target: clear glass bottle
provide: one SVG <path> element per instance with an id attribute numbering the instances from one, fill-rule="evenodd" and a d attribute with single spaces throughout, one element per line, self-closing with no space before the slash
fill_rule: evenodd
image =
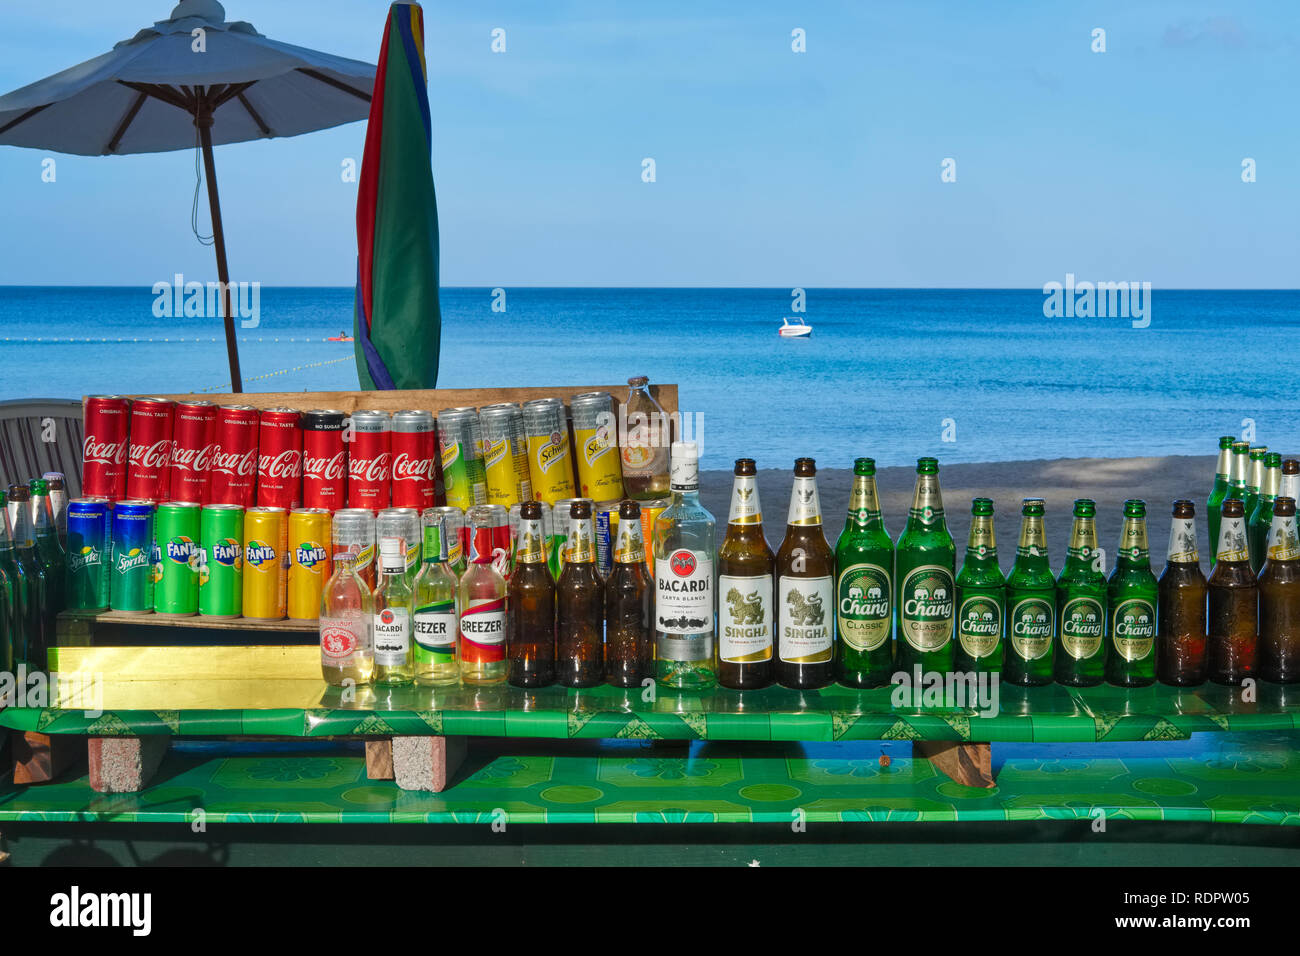
<path id="1" fill-rule="evenodd" d="M 716 547 L 714 518 L 699 502 L 698 451 L 695 442 L 675 442 L 672 446 L 671 505 L 656 518 L 653 535 L 655 588 L 656 680 L 669 687 L 699 689 L 716 684 Z"/>
<path id="2" fill-rule="evenodd" d="M 456 606 L 458 581 L 448 562 L 449 554 L 446 516 L 433 508 L 426 510 L 422 517 L 423 543 L 423 563 L 415 581 L 414 594 L 413 655 L 416 681 L 423 685 L 447 685 L 459 682 L 459 662 L 457 650 L 457 619 Z"/>
<path id="3" fill-rule="evenodd" d="M 372 634 L 373 601 L 370 591 L 356 571 L 356 555 L 345 545 L 334 541 L 334 572 L 322 591 L 319 626 L 323 676 L 326 682 L 334 686 L 344 686 L 350 683 L 355 686 L 369 685 L 373 679 L 374 665 Z"/>
<path id="4" fill-rule="evenodd" d="M 497 521 L 493 505 L 474 505 L 466 512 L 466 521 L 470 528 L 468 565 L 459 582 L 459 646 L 462 681 L 475 686 L 503 683 L 507 676 L 506 642 L 507 600 L 506 580 L 493 564 L 493 530 Z"/>
<path id="5" fill-rule="evenodd" d="M 373 595 L 373 636 L 376 683 L 393 685 L 410 683 L 413 678 L 413 657 L 411 644 L 413 595 L 406 576 L 406 548 L 404 539 L 398 536 L 384 535 L 379 538 L 378 580 Z"/>
<path id="6" fill-rule="evenodd" d="M 666 413 L 649 393 L 647 376 L 635 376 L 628 379 L 629 395 L 624 407 L 625 423 L 622 446 L 620 450 L 623 478 L 628 497 L 637 500 L 651 500 L 663 498 L 670 491 L 669 460 L 669 444 L 671 436 L 671 422 Z"/>

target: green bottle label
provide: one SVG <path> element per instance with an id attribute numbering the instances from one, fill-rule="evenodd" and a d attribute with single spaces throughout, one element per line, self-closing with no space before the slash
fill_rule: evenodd
<path id="1" fill-rule="evenodd" d="M 872 563 L 853 564 L 839 573 L 837 586 L 838 632 L 845 644 L 855 650 L 864 652 L 876 650 L 889 640 L 892 622 L 891 582 L 889 571 Z"/>
<path id="2" fill-rule="evenodd" d="M 991 656 L 997 648 L 1002 628 L 1002 611 L 999 603 L 994 597 L 987 595 L 974 595 L 963 599 L 958 616 L 957 629 L 960 646 L 969 657 L 978 659 Z"/>
<path id="3" fill-rule="evenodd" d="M 1076 597 L 1068 600 L 1062 608 L 1060 626 L 1062 644 L 1067 653 L 1074 659 L 1085 659 L 1093 657 L 1101 647 L 1104 635 L 1104 610 L 1099 600 L 1092 597 Z"/>
<path id="4" fill-rule="evenodd" d="M 1137 598 L 1120 601 L 1112 611 L 1112 635 L 1115 649 L 1125 661 L 1141 661 L 1152 653 L 1156 628 L 1154 606 L 1149 600 Z"/>
<path id="5" fill-rule="evenodd" d="M 1010 621 L 1010 642 L 1015 653 L 1024 660 L 1036 660 L 1046 655 L 1050 649 L 1052 642 L 1054 609 L 1050 601 L 1040 597 L 1030 597 L 1017 602 L 1011 612 Z"/>
<path id="6" fill-rule="evenodd" d="M 907 574 L 901 588 L 902 605 L 900 619 L 904 639 L 916 650 L 923 653 L 938 651 L 945 647 L 953 636 L 954 618 L 954 582 L 951 570 L 944 566 L 926 565 L 914 569 Z"/>

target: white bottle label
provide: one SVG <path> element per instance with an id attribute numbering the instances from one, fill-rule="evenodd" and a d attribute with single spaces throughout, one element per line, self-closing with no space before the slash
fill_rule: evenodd
<path id="1" fill-rule="evenodd" d="M 373 615 L 373 631 L 374 655 L 376 664 L 382 666 L 400 666 L 407 663 L 410 650 L 410 614 L 408 609 L 389 607 Z"/>
<path id="2" fill-rule="evenodd" d="M 1246 561 L 1249 557 L 1244 518 L 1224 518 L 1221 523 L 1216 552 L 1216 560 L 1225 562 Z"/>
<path id="3" fill-rule="evenodd" d="M 1195 563 L 1199 561 L 1194 519 L 1174 518 L 1172 522 L 1167 553 L 1167 561 L 1173 563 Z"/>
<path id="4" fill-rule="evenodd" d="M 718 575 L 718 594 L 719 653 L 722 660 L 733 663 L 750 663 L 770 660 L 772 655 L 773 631 L 772 592 L 772 575 L 746 577 Z"/>
<path id="5" fill-rule="evenodd" d="M 656 619 L 658 631 L 673 635 L 697 634 L 704 631 L 712 633 L 714 624 L 713 562 L 708 552 L 679 548 L 655 562 L 656 586 Z"/>
<path id="6" fill-rule="evenodd" d="M 813 578 L 783 576 L 779 578 L 776 597 L 779 623 L 778 640 L 780 660 L 790 663 L 808 664 L 829 662 L 832 658 L 834 613 L 834 579 L 829 576 Z"/>
<path id="7" fill-rule="evenodd" d="M 755 476 L 736 476 L 734 480 L 729 516 L 729 524 L 758 524 L 762 522 L 760 502 Z"/>
<path id="8" fill-rule="evenodd" d="M 369 657 L 371 653 L 371 640 L 370 629 L 363 614 L 354 614 L 347 616 L 334 617 L 326 616 L 320 618 L 319 626 L 322 661 L 325 666 L 336 668 L 345 667 L 359 660 Z"/>
<path id="9" fill-rule="evenodd" d="M 822 523 L 817 483 L 815 477 L 795 476 L 791 492 L 790 503 L 787 523 L 791 525 L 806 526 L 818 525 Z"/>
<path id="10" fill-rule="evenodd" d="M 420 646 L 432 649 L 442 649 L 456 644 L 456 617 L 454 610 L 447 612 L 417 612 L 414 617 L 414 638 Z"/>

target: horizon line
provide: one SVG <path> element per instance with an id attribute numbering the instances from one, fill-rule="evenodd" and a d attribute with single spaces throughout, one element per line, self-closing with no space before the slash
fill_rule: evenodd
<path id="1" fill-rule="evenodd" d="M 555 290 L 718 291 L 787 291 L 798 288 L 820 291 L 843 291 L 984 292 L 1035 292 L 1043 295 L 1043 289 L 1036 286 L 871 286 L 810 285 L 806 286 L 664 285 L 523 285 L 498 283 L 491 285 L 440 285 L 440 290 L 491 290 L 497 288 L 521 290 Z M 19 289 L 151 289 L 155 283 L 123 284 L 6 284 L 0 283 L 0 290 Z M 1152 285 L 1152 292 L 1297 292 L 1300 287 L 1197 287 L 1193 286 L 1163 287 Z M 258 282 L 259 288 L 282 289 L 326 289 L 355 290 L 355 284 L 338 285 L 322 284 L 271 284 Z M 1085 280 L 1092 283 L 1117 281 L 1141 284 L 1132 280 Z M 250 282 L 255 280 L 232 280 L 232 286 L 240 281 Z M 201 281 L 205 284 L 217 282 L 209 279 Z"/>

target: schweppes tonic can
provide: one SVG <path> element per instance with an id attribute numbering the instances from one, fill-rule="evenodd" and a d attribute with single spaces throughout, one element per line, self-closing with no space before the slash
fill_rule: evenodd
<path id="1" fill-rule="evenodd" d="M 509 508 L 525 500 L 532 500 L 532 489 L 527 464 L 527 449 L 519 406 L 512 403 L 501 403 L 482 407 L 479 413 L 482 436 L 487 502 Z"/>
<path id="2" fill-rule="evenodd" d="M 244 523 L 244 570 L 242 586 L 243 617 L 259 620 L 282 620 L 286 615 L 288 559 L 287 542 L 287 514 L 285 509 L 277 507 L 253 507 L 246 511 Z"/>
<path id="3" fill-rule="evenodd" d="M 332 574 L 332 563 L 329 551 L 331 539 L 331 519 L 329 510 L 321 508 L 297 508 L 290 513 L 288 521 L 288 547 L 290 561 L 287 594 L 287 614 L 290 620 L 314 620 L 319 618 L 321 596 L 324 584 Z"/>
<path id="4" fill-rule="evenodd" d="M 243 546 L 244 509 L 238 505 L 216 504 L 203 507 L 200 522 L 199 612 L 202 617 L 231 618 L 240 616 L 242 608 Z"/>
<path id="5" fill-rule="evenodd" d="M 524 403 L 522 411 L 527 440 L 530 477 L 534 499 L 546 502 L 554 507 L 557 501 L 574 496 L 576 491 L 573 476 L 567 423 L 563 404 L 558 398 L 543 398 Z"/>
<path id="6" fill-rule="evenodd" d="M 570 401 L 576 450 L 576 462 L 580 486 L 579 493 L 596 501 L 619 501 L 624 495 L 620 457 L 617 442 L 617 427 L 611 394 L 605 392 L 592 392 L 576 395 Z"/>
<path id="7" fill-rule="evenodd" d="M 198 613 L 201 522 L 201 507 L 198 503 L 171 502 L 158 505 L 155 520 L 155 534 L 158 548 L 154 576 L 155 613 L 165 616 L 191 616 Z"/>

